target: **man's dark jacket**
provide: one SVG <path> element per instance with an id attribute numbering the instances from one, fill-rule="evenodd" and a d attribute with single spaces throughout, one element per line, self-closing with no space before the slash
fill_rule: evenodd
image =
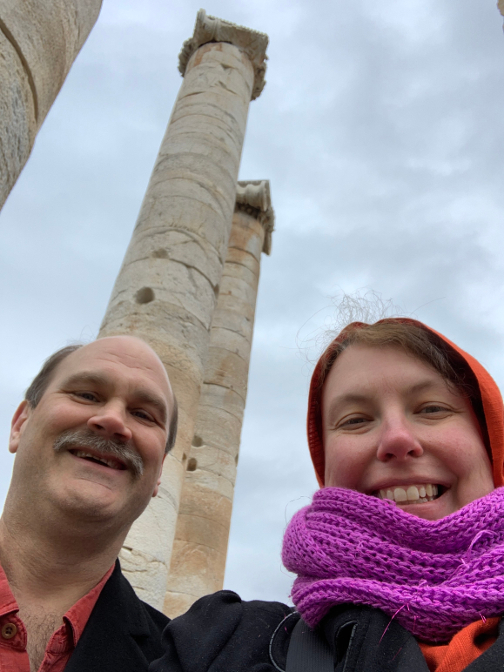
<path id="1" fill-rule="evenodd" d="M 146 672 L 150 662 L 163 654 L 161 643 L 161 633 L 169 621 L 167 617 L 137 597 L 131 585 L 123 575 L 117 560 L 114 571 L 103 588 L 75 650 L 65 668 L 65 672 Z"/>
<path id="2" fill-rule="evenodd" d="M 187 613 L 171 621 L 163 635 L 164 656 L 149 667 L 149 672 L 284 672 L 290 640 L 299 615 L 285 605 L 275 602 L 242 602 L 238 595 L 230 591 L 222 591 L 197 601 Z M 334 672 L 429 672 L 425 659 L 414 637 L 394 620 L 380 610 L 362 606 L 344 605 L 332 609 L 317 628 L 332 653 Z M 504 670 L 504 629 L 501 622 L 497 641 L 466 668 L 466 672 L 491 672 Z M 305 666 L 306 672 L 319 672 L 318 668 Z"/>

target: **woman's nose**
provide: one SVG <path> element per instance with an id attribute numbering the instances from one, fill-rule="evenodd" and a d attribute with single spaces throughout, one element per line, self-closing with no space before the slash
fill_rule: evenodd
<path id="1" fill-rule="evenodd" d="M 410 457 L 418 457 L 422 455 L 424 451 L 421 444 L 409 426 L 405 419 L 397 419 L 384 422 L 377 450 L 377 456 L 380 461 L 387 461 L 393 459 L 404 460 Z"/>
<path id="2" fill-rule="evenodd" d="M 101 436 L 125 442 L 132 438 L 132 433 L 126 423 L 123 409 L 112 404 L 108 404 L 88 420 L 88 427 Z"/>

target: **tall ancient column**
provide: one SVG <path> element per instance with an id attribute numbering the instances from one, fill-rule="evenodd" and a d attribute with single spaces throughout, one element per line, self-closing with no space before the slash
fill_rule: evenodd
<path id="1" fill-rule="evenodd" d="M 128 333 L 137 335 L 149 342 L 165 364 L 179 402 L 179 430 L 176 445 L 166 459 L 160 492 L 131 530 L 121 556 L 125 572 L 141 598 L 162 609 L 187 453 L 190 449 L 209 344 L 209 333 L 228 245 L 236 194 L 236 184 L 249 104 L 264 87 L 266 35 L 207 16 L 202 9 L 198 14 L 193 37 L 184 44 L 179 67 L 184 77 L 152 174 L 133 235 L 113 291 L 99 336 Z"/>
<path id="2" fill-rule="evenodd" d="M 30 154 L 37 133 L 57 95 L 75 59 L 98 17 L 102 0 L 7 0 L 3 0 L 0 7 L 0 94 L 0 208 L 2 207 Z"/>
<path id="3" fill-rule="evenodd" d="M 171 618 L 184 612 L 201 596 L 221 589 L 223 584 L 234 488 L 242 423 L 246 399 L 248 375 L 260 265 L 261 251 L 270 252 L 273 218 L 268 181 L 239 183 L 228 251 L 210 334 L 210 345 L 192 445 L 188 456 L 186 476 L 181 498 L 164 610 Z"/>

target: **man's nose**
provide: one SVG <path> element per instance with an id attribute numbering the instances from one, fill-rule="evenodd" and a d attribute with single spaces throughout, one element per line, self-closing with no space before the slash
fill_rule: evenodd
<path id="1" fill-rule="evenodd" d="M 88 420 L 88 427 L 101 436 L 125 442 L 132 438 L 132 433 L 126 423 L 125 414 L 124 409 L 117 404 L 107 404 L 100 409 L 97 413 Z"/>
<path id="2" fill-rule="evenodd" d="M 379 460 L 384 461 L 395 459 L 402 461 L 411 457 L 420 457 L 424 451 L 422 446 L 412 429 L 405 418 L 394 418 L 384 420 L 377 450 L 377 456 Z"/>

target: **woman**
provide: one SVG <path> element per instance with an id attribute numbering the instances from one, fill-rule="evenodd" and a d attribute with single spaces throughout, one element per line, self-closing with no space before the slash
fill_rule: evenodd
<path id="1" fill-rule="evenodd" d="M 291 593 L 297 612 L 280 603 L 242 602 L 236 594 L 226 590 L 198 601 L 185 615 L 172 621 L 164 633 L 166 655 L 151 666 L 154 672 L 169 671 L 200 672 L 270 672 L 287 669 L 306 653 L 304 621 L 314 630 L 313 642 L 324 649 L 330 667 L 321 666 L 310 651 L 308 669 L 345 671 L 472 672 L 502 669 L 504 662 L 504 634 L 499 636 L 500 615 L 504 614 L 504 490 L 496 489 L 503 485 L 504 439 L 503 402 L 495 382 L 478 362 L 442 336 L 414 319 L 387 319 L 372 325 L 352 323 L 331 343 L 318 362 L 311 381 L 308 412 L 308 443 L 320 488 L 310 505 L 296 514 L 287 529 L 283 549 L 283 564 L 298 575 Z"/>

